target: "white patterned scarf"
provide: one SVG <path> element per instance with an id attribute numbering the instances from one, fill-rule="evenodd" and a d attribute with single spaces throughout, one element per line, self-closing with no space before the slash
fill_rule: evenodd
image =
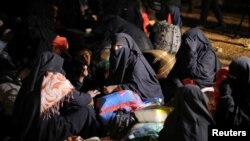
<path id="1" fill-rule="evenodd" d="M 47 72 L 43 79 L 41 91 L 41 116 L 42 116 L 46 119 L 50 118 L 52 114 L 53 115 L 56 114 L 60 114 L 59 111 L 60 106 L 62 106 L 64 101 L 68 101 L 73 98 L 73 93 L 74 87 L 70 82 L 63 74 L 56 72 Z"/>

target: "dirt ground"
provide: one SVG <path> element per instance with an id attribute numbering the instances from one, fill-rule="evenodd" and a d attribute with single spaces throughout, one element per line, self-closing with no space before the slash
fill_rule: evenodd
<path id="1" fill-rule="evenodd" d="M 223 66 L 226 66 L 230 64 L 231 60 L 237 57 L 242 56 L 249 56 L 250 58 L 250 40 L 249 36 L 250 36 L 249 32 L 250 32 L 248 17 L 246 15 L 244 19 L 242 26 L 238 26 L 242 17 L 242 14 L 229 13 L 223 12 L 224 16 L 224 20 L 227 25 L 227 30 L 223 33 L 207 27 L 202 29 L 207 37 L 209 38 L 211 42 L 213 47 L 215 48 L 216 52 L 220 59 Z M 193 13 L 189 13 L 184 9 L 182 9 L 182 13 L 181 13 L 183 20 L 183 32 L 184 32 L 191 27 L 194 27 L 198 25 L 199 21 L 200 11 L 198 8 L 194 8 L 192 12 Z M 216 24 L 216 20 L 211 10 L 208 18 L 208 22 L 211 26 Z"/>

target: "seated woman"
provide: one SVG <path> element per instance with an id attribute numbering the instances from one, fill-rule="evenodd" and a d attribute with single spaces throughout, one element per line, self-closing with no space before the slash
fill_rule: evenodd
<path id="1" fill-rule="evenodd" d="M 119 89 L 131 90 L 135 92 L 141 96 L 142 100 L 149 98 L 159 98 L 163 99 L 163 95 L 162 92 L 161 87 L 154 71 L 145 58 L 135 42 L 128 34 L 122 33 L 118 33 L 113 37 L 112 41 L 112 45 L 110 57 L 110 67 L 109 82 L 108 86 L 104 86 L 104 92 L 107 94 Z"/>
<path id="2" fill-rule="evenodd" d="M 15 102 L 13 114 L 14 118 L 13 122 L 15 131 L 13 138 L 18 141 L 35 140 L 39 141 L 41 140 L 48 141 L 63 140 L 73 135 L 79 135 L 85 138 L 98 135 L 98 125 L 93 108 L 88 106 L 89 103 L 99 92 L 95 90 L 84 93 L 77 91 L 70 82 L 70 81 L 65 78 L 64 70 L 62 68 L 64 60 L 57 54 L 50 52 L 45 52 L 40 55 L 36 61 L 34 69 L 25 81 L 22 86 Z"/>
<path id="3" fill-rule="evenodd" d="M 166 81 L 166 90 L 172 92 L 167 92 L 168 94 L 166 99 L 170 99 L 173 96 L 174 92 L 173 92 L 175 88 L 187 83 L 192 83 L 197 85 L 201 88 L 210 87 L 212 87 L 215 81 L 215 76 L 220 66 L 220 63 L 218 58 L 210 43 L 209 39 L 205 36 L 203 32 L 197 28 L 192 28 L 185 32 L 182 37 L 182 41 L 181 46 L 178 51 L 176 55 L 176 62 L 173 68 L 169 74 Z"/>
<path id="4" fill-rule="evenodd" d="M 240 57 L 238 58 L 233 60 L 229 66 L 229 68 L 226 81 L 222 81 L 222 82 L 218 88 L 221 96 L 218 100 L 217 110 L 215 113 L 215 120 L 218 125 L 229 127 L 227 126 L 233 126 L 237 125 L 244 126 L 250 126 L 250 58 L 248 57 Z"/>
<path id="5" fill-rule="evenodd" d="M 190 84 L 184 86 L 177 89 L 177 93 L 174 97 L 174 110 L 170 113 L 165 121 L 163 129 L 160 131 L 159 136 L 159 141 L 165 141 L 166 139 L 169 141 L 207 141 L 208 139 L 208 125 L 213 125 L 215 124 L 213 119 L 209 112 L 208 107 L 208 98 L 201 92 L 200 88 L 195 85 Z"/>

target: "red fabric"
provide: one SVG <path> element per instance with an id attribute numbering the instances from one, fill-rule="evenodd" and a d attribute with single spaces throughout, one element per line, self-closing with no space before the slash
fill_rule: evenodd
<path id="1" fill-rule="evenodd" d="M 187 79 L 183 79 L 182 82 L 184 85 L 191 84 L 196 84 L 194 80 L 189 78 L 185 78 Z"/>
<path id="2" fill-rule="evenodd" d="M 216 75 L 216 85 L 219 85 L 222 81 L 226 79 L 226 76 L 228 71 L 228 67 L 223 67 L 219 69 Z"/>
<path id="3" fill-rule="evenodd" d="M 62 36 L 57 35 L 53 41 L 52 40 L 52 45 L 59 48 L 64 49 L 68 49 L 69 47 L 67 39 L 64 37 L 60 37 Z"/>
<path id="4" fill-rule="evenodd" d="M 223 67 L 221 68 L 220 68 L 216 74 L 216 82 L 214 86 L 215 91 L 214 94 L 216 103 L 217 101 L 217 100 L 220 96 L 220 94 L 218 88 L 222 81 L 226 79 L 227 75 L 226 77 L 228 71 L 228 67 Z"/>
<path id="5" fill-rule="evenodd" d="M 122 103 L 117 105 L 116 105 L 103 109 L 102 108 L 99 112 L 99 114 L 103 114 L 107 113 L 112 112 L 121 108 L 127 107 L 131 107 L 131 111 L 134 111 L 138 109 L 139 108 L 134 106 L 136 105 L 140 102 L 138 101 L 133 101 L 131 102 Z"/>
<path id="6" fill-rule="evenodd" d="M 170 24 L 172 24 L 172 18 L 170 12 L 167 17 L 167 22 Z"/>
<path id="7" fill-rule="evenodd" d="M 149 32 L 149 30 L 148 32 L 147 27 L 149 24 L 149 18 L 147 13 L 145 12 L 143 12 L 142 15 L 143 21 L 143 25 L 144 31 L 148 36 Z"/>
<path id="8" fill-rule="evenodd" d="M 228 72 L 228 67 L 223 67 L 221 68 L 220 68 L 216 74 L 216 81 L 214 87 L 214 99 L 215 107 L 217 107 L 218 100 L 220 97 L 221 96 L 219 91 L 218 88 L 222 81 L 226 79 L 228 77 L 226 76 Z"/>
<path id="9" fill-rule="evenodd" d="M 127 110 L 128 111 L 133 111 L 144 107 L 144 104 L 139 95 L 130 90 L 120 90 L 122 91 L 115 92 L 104 96 L 97 99 L 96 106 L 98 109 L 98 110 L 101 122 L 102 120 L 103 125 L 108 125 L 109 123 L 109 121 L 115 113 L 113 112 L 121 108 L 123 108 Z"/>
<path id="10" fill-rule="evenodd" d="M 114 103 L 116 102 L 111 102 L 112 104 L 116 104 L 108 107 L 102 108 L 100 107 L 102 107 L 100 103 L 101 102 L 97 102 L 96 105 L 96 106 L 101 109 L 99 109 L 99 114 L 103 114 L 107 113 L 112 112 L 121 108 L 130 107 L 131 109 L 131 111 L 136 111 L 134 110 L 142 108 L 138 105 L 141 105 L 143 107 L 142 103 L 143 103 L 138 95 L 134 93 L 131 91 L 133 93 L 128 93 L 128 91 L 126 90 L 122 90 L 115 92 L 115 93 L 121 96 L 125 96 L 123 98 L 121 97 L 123 100 L 129 100 L 129 96 L 130 97 L 135 99 L 133 101 L 129 101 L 117 104 Z M 112 101 L 110 98 L 109 101 Z M 106 102 L 108 102 L 107 100 Z M 132 95 L 129 95 L 130 94 Z"/>

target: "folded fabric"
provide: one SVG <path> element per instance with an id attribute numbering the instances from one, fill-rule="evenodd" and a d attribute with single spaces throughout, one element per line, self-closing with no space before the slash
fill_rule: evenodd
<path id="1" fill-rule="evenodd" d="M 168 115 L 173 109 L 172 107 L 169 107 L 157 105 L 152 105 L 154 106 L 149 106 L 135 111 L 135 115 L 138 121 L 141 122 L 164 122 Z"/>
<path id="2" fill-rule="evenodd" d="M 97 99 L 97 103 L 96 106 L 99 110 L 99 115 L 104 125 L 106 125 L 108 124 L 111 117 L 113 116 L 114 112 L 115 111 L 122 108 L 126 109 L 128 111 L 134 111 L 139 108 L 142 108 L 144 104 L 138 94 L 137 94 L 132 91 L 128 90 L 124 90 L 116 92 L 113 93 Z"/>
<path id="3" fill-rule="evenodd" d="M 134 125 L 128 133 L 126 138 L 124 139 L 127 141 L 143 141 L 141 140 L 148 141 L 158 141 L 158 136 L 160 135 L 158 135 L 160 131 L 163 127 L 163 124 L 165 123 L 136 123 L 138 124 Z"/>

